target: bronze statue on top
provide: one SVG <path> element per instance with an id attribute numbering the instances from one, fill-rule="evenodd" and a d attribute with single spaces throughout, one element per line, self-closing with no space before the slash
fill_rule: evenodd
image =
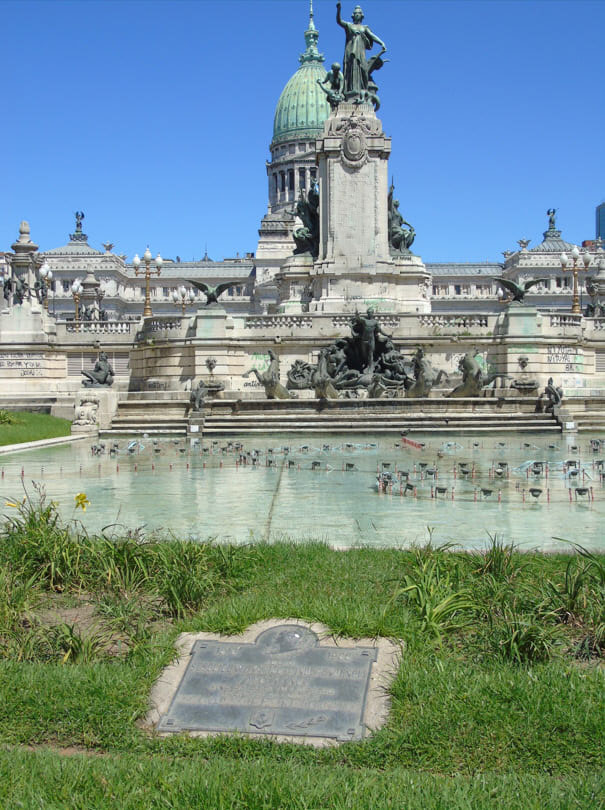
<path id="1" fill-rule="evenodd" d="M 355 103 L 362 103 L 375 100 L 377 87 L 372 78 L 372 73 L 382 67 L 384 62 L 381 57 L 386 51 L 386 46 L 382 40 L 372 32 L 368 26 L 363 24 L 364 15 L 360 5 L 355 6 L 352 16 L 352 22 L 344 22 L 341 17 L 341 3 L 337 1 L 337 12 L 336 21 L 345 31 L 346 40 L 343 64 L 344 84 L 344 98 Z M 382 48 L 379 53 L 368 60 L 366 56 L 366 51 L 371 49 L 375 43 Z"/>
<path id="2" fill-rule="evenodd" d="M 317 82 L 325 94 L 330 105 L 331 109 L 335 109 L 340 102 L 344 100 L 344 77 L 339 62 L 332 63 L 331 69 L 326 75 L 323 81 L 317 78 Z"/>

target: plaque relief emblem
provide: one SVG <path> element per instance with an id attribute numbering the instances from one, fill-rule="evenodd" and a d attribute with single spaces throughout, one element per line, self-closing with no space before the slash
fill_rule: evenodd
<path id="1" fill-rule="evenodd" d="M 167 712 L 160 720 L 158 728 L 162 731 L 178 732 L 183 730 L 229 732 L 306 737 L 323 737 L 338 740 L 363 739 L 365 732 L 363 717 L 371 670 L 377 654 L 375 648 L 322 646 L 317 634 L 303 625 L 285 623 L 261 631 L 253 643 L 203 640 L 195 642 L 189 663 Z"/>
<path id="2" fill-rule="evenodd" d="M 261 711 L 252 714 L 250 718 L 249 725 L 259 730 L 271 727 L 273 724 L 274 718 L 274 714 Z"/>
<path id="3" fill-rule="evenodd" d="M 350 168 L 358 169 L 367 162 L 368 156 L 366 138 L 364 131 L 353 122 L 344 135 L 341 150 L 341 158 L 343 163 Z"/>

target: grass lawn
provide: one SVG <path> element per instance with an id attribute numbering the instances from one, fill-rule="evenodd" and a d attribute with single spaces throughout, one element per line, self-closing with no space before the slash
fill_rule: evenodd
<path id="1" fill-rule="evenodd" d="M 29 412 L 16 412 L 0 410 L 0 446 L 70 435 L 71 429 L 71 421 L 55 417 L 48 414 Z"/>
<path id="2" fill-rule="evenodd" d="M 485 554 L 465 554 L 428 545 L 408 552 L 361 549 L 338 553 L 321 544 L 227 547 L 143 538 L 90 538 L 61 525 L 51 503 L 9 505 L 0 541 L 0 806 L 13 808 L 448 808 L 605 808 L 605 557 L 571 549 L 563 555 L 521 554 L 494 539 Z M 208 630 L 234 634 L 260 619 L 293 617 L 322 622 L 344 637 L 387 635 L 405 642 L 401 668 L 391 690 L 392 707 L 387 725 L 370 738 L 326 750 L 239 737 L 194 739 L 179 735 L 162 739 L 139 728 L 138 721 L 145 715 L 151 686 L 174 654 L 174 640 L 180 631 Z"/>

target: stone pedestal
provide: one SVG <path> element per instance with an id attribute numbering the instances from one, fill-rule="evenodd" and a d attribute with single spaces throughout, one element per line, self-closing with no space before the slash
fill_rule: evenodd
<path id="1" fill-rule="evenodd" d="M 381 123 L 370 104 L 341 103 L 325 123 L 323 135 L 316 143 L 319 167 L 320 199 L 320 240 L 319 255 L 311 271 L 313 298 L 309 310 L 319 312 L 350 312 L 370 306 L 389 312 L 430 312 L 430 276 L 419 257 L 411 255 L 390 255 L 388 231 L 388 159 L 391 149 L 391 140 L 383 134 Z"/>
<path id="2" fill-rule="evenodd" d="M 233 330 L 233 319 L 227 313 L 221 304 L 212 304 L 197 311 L 195 325 L 195 338 L 224 338 L 229 332 Z"/>
<path id="3" fill-rule="evenodd" d="M 393 313 L 405 312 L 420 313 L 430 312 L 430 275 L 426 270 L 420 257 L 409 255 L 383 261 L 375 261 L 373 270 L 335 267 L 331 271 L 327 263 L 313 269 L 311 278 L 313 299 L 309 307 L 309 312 L 354 312 L 371 306 L 379 311 Z"/>
<path id="4" fill-rule="evenodd" d="M 83 387 L 75 397 L 73 423 L 71 429 L 72 433 L 94 434 L 100 429 L 108 429 L 117 411 L 119 396 L 118 392 L 106 387 Z"/>
<path id="5" fill-rule="evenodd" d="M 499 316 L 494 331 L 494 336 L 501 339 L 488 351 L 488 359 L 490 366 L 502 374 L 508 376 L 510 382 L 516 379 L 530 379 L 541 380 L 542 362 L 542 348 L 536 340 L 542 335 L 542 315 L 534 308 L 512 302 Z M 527 362 L 523 371 L 519 363 L 519 357 L 527 357 Z"/>
<path id="6" fill-rule="evenodd" d="M 351 269 L 361 272 L 373 272 L 377 261 L 389 261 L 388 226 L 388 159 L 391 149 L 391 139 L 384 135 L 381 123 L 370 104 L 341 103 L 325 122 L 324 131 L 315 144 L 319 166 L 320 200 L 320 249 L 318 265 L 335 272 Z"/>
<path id="7" fill-rule="evenodd" d="M 303 255 L 294 255 L 288 258 L 282 265 L 275 279 L 278 287 L 279 305 L 279 313 L 298 314 L 308 311 L 310 298 L 311 284 L 311 274 L 313 270 L 313 258 L 308 254 Z"/>
<path id="8" fill-rule="evenodd" d="M 56 323 L 53 317 L 35 299 L 31 301 L 26 301 L 22 304 L 15 304 L 0 311 L 0 342 L 3 346 L 21 344 L 48 344 L 50 336 L 51 342 L 56 334 Z"/>

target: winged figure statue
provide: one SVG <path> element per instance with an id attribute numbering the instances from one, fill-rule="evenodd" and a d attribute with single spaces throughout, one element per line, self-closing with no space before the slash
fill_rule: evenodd
<path id="1" fill-rule="evenodd" d="M 532 279 L 521 284 L 519 284 L 509 279 L 495 278 L 492 280 L 495 280 L 509 296 L 506 300 L 509 301 L 523 302 L 525 296 L 529 289 L 541 283 L 545 283 L 549 280 L 545 278 Z"/>
<path id="2" fill-rule="evenodd" d="M 206 306 L 207 306 L 213 303 L 217 303 L 220 295 L 224 292 L 239 283 L 236 281 L 223 282 L 215 287 L 211 287 L 203 282 L 189 280 L 187 281 L 206 295 Z"/>

